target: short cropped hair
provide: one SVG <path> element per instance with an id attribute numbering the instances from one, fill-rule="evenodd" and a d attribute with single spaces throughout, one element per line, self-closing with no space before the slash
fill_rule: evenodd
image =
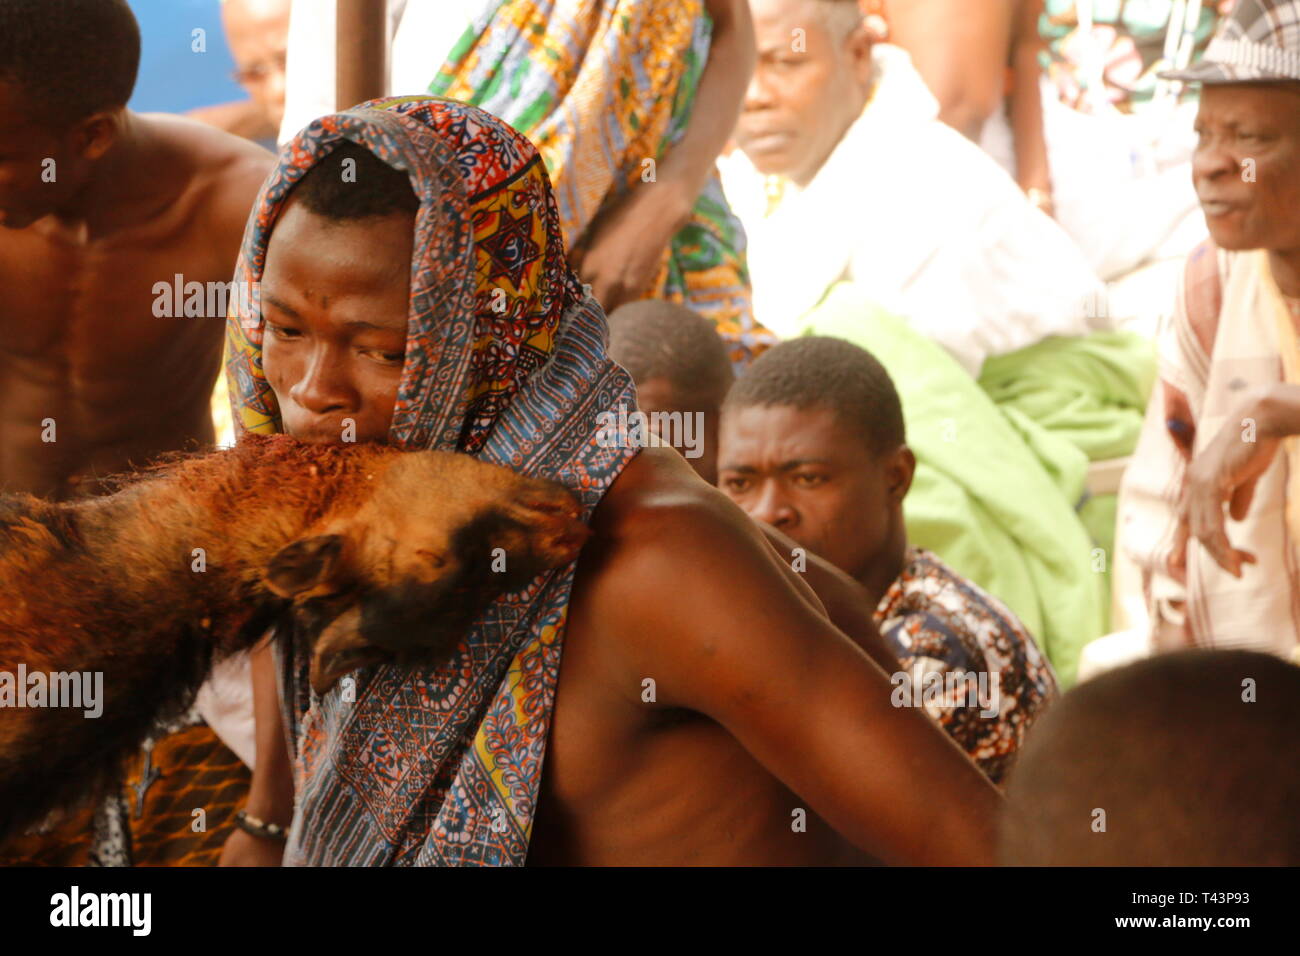
<path id="1" fill-rule="evenodd" d="M 364 147 L 351 141 L 344 141 L 315 164 L 292 189 L 291 197 L 302 204 L 312 213 L 336 221 L 351 221 L 403 213 L 413 214 L 418 211 L 419 202 L 407 173 L 389 166 Z M 344 166 L 350 159 L 354 165 Z"/>
<path id="2" fill-rule="evenodd" d="M 626 304 L 615 309 L 608 317 L 610 332 L 609 356 L 626 368 L 637 385 L 656 377 L 668 380 L 677 398 L 688 403 L 692 400 L 720 405 L 733 383 L 734 374 L 725 345 L 712 322 L 688 308 L 667 301 L 646 299 Z"/>
<path id="3" fill-rule="evenodd" d="M 1212 865 L 1300 865 L 1300 767 L 1295 758 L 1300 732 L 1300 669 L 1270 655 L 1241 651 L 1192 650 L 1161 655 L 1100 676 L 1071 690 L 1043 715 L 1030 732 L 1007 784 L 1008 803 L 1000 834 L 999 862 L 1012 865 Z"/>
<path id="4" fill-rule="evenodd" d="M 871 454 L 884 454 L 905 443 L 905 427 L 899 395 L 886 369 L 870 352 L 840 338 L 812 336 L 790 339 L 766 351 L 742 375 L 727 397 L 725 409 L 759 406 L 785 406 L 800 409 L 825 408 L 831 410 L 843 426 L 859 434 Z"/>
<path id="5" fill-rule="evenodd" d="M 101 110 L 124 107 L 133 93 L 139 65 L 141 41 L 138 24 L 126 0 L 0 0 L 0 80 L 18 86 L 34 118 L 59 126 L 70 125 Z"/>
<path id="6" fill-rule="evenodd" d="M 810 0 L 822 24 L 831 36 L 837 39 L 848 36 L 852 31 L 863 24 L 864 18 L 859 5 L 859 0 Z"/>

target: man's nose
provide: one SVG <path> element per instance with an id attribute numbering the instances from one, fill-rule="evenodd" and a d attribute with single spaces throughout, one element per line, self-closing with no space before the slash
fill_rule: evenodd
<path id="1" fill-rule="evenodd" d="M 793 529 L 798 523 L 798 513 L 782 493 L 777 482 L 770 481 L 764 483 L 757 498 L 747 510 L 751 517 L 782 530 Z"/>
<path id="2" fill-rule="evenodd" d="M 744 112 L 768 108 L 772 105 L 773 101 L 769 83 L 767 82 L 766 73 L 761 63 L 755 69 L 748 84 L 742 106 Z"/>
<path id="3" fill-rule="evenodd" d="M 266 98 L 271 107 L 282 114 L 284 109 L 286 94 L 286 72 L 282 69 L 275 69 L 269 73 L 266 83 Z"/>
<path id="4" fill-rule="evenodd" d="M 1194 150 L 1192 161 L 1193 176 L 1195 180 L 1209 180 L 1219 178 L 1226 174 L 1235 174 L 1237 170 L 1236 159 L 1221 144 L 1220 140 L 1206 137 Z"/>
<path id="5" fill-rule="evenodd" d="M 303 409 L 316 415 L 326 415 L 343 411 L 355 410 L 357 392 L 345 374 L 339 357 L 333 349 L 323 345 L 313 351 L 306 365 L 303 376 L 289 388 L 290 398 Z"/>

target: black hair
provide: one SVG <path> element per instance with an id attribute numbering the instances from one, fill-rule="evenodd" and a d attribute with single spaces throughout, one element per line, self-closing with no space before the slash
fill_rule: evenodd
<path id="1" fill-rule="evenodd" d="M 609 316 L 611 358 L 626 368 L 638 385 L 654 377 L 668 380 L 677 396 L 687 404 L 692 401 L 721 404 L 735 378 L 725 345 L 712 322 L 686 307 L 666 301 L 646 299 L 626 304 L 615 309 Z"/>
<path id="2" fill-rule="evenodd" d="M 860 434 L 868 450 L 875 455 L 888 452 L 905 443 L 905 428 L 900 399 L 889 373 L 868 351 L 840 338 L 811 336 L 785 341 L 763 353 L 736 382 L 723 407 L 787 406 L 799 409 L 826 408 L 833 412 L 842 425 Z"/>
<path id="3" fill-rule="evenodd" d="M 291 195 L 314 214 L 338 221 L 350 221 L 402 213 L 414 214 L 419 209 L 419 202 L 407 173 L 389 166 L 364 147 L 351 141 L 344 141 L 314 165 L 293 188 Z"/>
<path id="4" fill-rule="evenodd" d="M 1300 734 L 1300 669 L 1270 655 L 1243 651 L 1193 650 L 1164 654 L 1106 673 L 1073 689 L 1051 707 L 1031 729 L 1007 783 L 1007 808 L 1000 833 L 1000 862 L 1014 865 L 1215 866 L 1300 864 L 1300 766 L 1294 758 Z"/>
<path id="5" fill-rule="evenodd" d="M 126 0 L 0 0 L 0 80 L 18 85 L 35 119 L 68 125 L 102 110 L 124 106 L 132 95 L 138 71 L 141 44 L 138 24 Z"/>

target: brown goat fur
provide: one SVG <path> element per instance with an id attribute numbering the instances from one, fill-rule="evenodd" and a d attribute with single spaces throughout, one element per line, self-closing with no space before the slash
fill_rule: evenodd
<path id="1" fill-rule="evenodd" d="M 247 436 L 234 449 L 167 461 L 102 498 L 59 505 L 24 495 L 0 495 L 0 680 L 25 665 L 26 674 L 103 673 L 102 714 L 93 719 L 74 707 L 17 707 L 0 692 L 0 842 L 100 783 L 145 738 L 154 722 L 185 708 L 217 659 L 254 645 L 277 620 L 289 618 L 314 644 L 311 682 L 322 691 L 355 666 L 384 656 L 439 653 L 456 644 L 475 615 L 495 596 L 523 587 L 539 573 L 574 560 L 587 536 L 576 498 L 557 484 L 525 478 L 461 454 L 405 451 L 374 444 L 303 444 L 285 436 Z"/>

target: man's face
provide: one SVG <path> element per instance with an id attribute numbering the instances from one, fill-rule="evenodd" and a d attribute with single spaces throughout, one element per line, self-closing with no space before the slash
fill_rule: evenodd
<path id="1" fill-rule="evenodd" d="M 722 422 L 719 453 L 719 487 L 753 518 L 777 527 L 807 549 L 855 577 L 861 576 L 888 544 L 893 514 L 906 490 L 891 492 L 889 469 L 882 459 L 869 453 L 862 438 L 845 428 L 833 411 L 823 408 L 799 409 L 787 406 L 753 406 L 726 409 Z"/>
<path id="2" fill-rule="evenodd" d="M 671 382 L 664 378 L 649 378 L 637 384 L 637 403 L 640 410 L 649 417 L 652 428 L 661 420 L 653 417 L 655 412 L 681 415 L 684 424 L 686 416 L 692 416 L 690 438 L 698 444 L 699 456 L 685 459 L 708 484 L 717 484 L 719 403 L 695 400 L 679 395 Z M 690 449 L 678 447 L 678 451 L 685 455 Z M 667 442 L 673 436 L 659 434 Z M 696 424 L 702 424 L 702 436 L 698 431 Z"/>
<path id="3" fill-rule="evenodd" d="M 759 55 L 735 133 L 737 143 L 760 173 L 784 175 L 803 185 L 810 181 L 862 108 L 870 82 L 870 40 L 861 28 L 847 37 L 836 38 L 827 30 L 813 0 L 751 0 Z"/>
<path id="4" fill-rule="evenodd" d="M 262 368 L 278 400 L 284 431 L 305 441 L 322 443 L 346 440 L 349 419 L 355 441 L 386 442 L 400 383 L 406 344 L 414 218 L 407 214 L 338 223 L 315 215 L 290 199 L 271 234 L 260 292 L 265 327 Z"/>
<path id="5" fill-rule="evenodd" d="M 236 64 L 236 78 L 266 115 L 270 123 L 278 128 L 284 115 L 286 78 L 286 54 L 288 43 L 290 0 L 227 0 L 223 7 L 223 22 L 226 37 Z"/>
<path id="6" fill-rule="evenodd" d="M 89 174 L 90 164 L 87 156 L 84 123 L 67 130 L 61 130 L 43 123 L 26 106 L 21 88 L 12 83 L 0 80 L 0 225 L 13 229 L 21 229 L 54 212 L 67 207 L 84 185 Z M 99 155 L 103 151 L 95 148 L 92 153 Z"/>
<path id="7" fill-rule="evenodd" d="M 1211 235 L 1218 246 L 1231 250 L 1251 249 L 1300 250 L 1300 83 L 1259 85 L 1237 84 L 1204 86 L 1195 127 L 1199 137 L 1193 160 L 1193 179 Z"/>

